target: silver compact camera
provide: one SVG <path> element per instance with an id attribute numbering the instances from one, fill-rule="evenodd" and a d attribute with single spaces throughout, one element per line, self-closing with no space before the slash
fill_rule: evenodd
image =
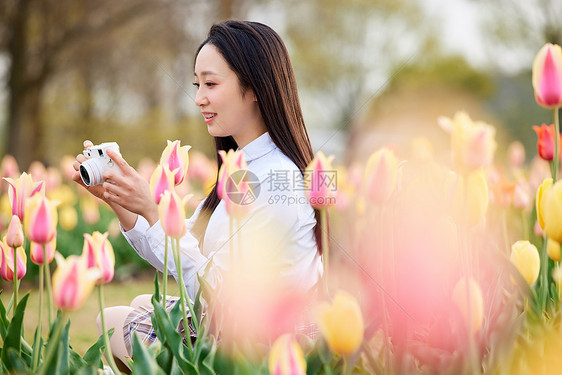
<path id="1" fill-rule="evenodd" d="M 110 149 L 120 155 L 119 145 L 115 142 L 106 142 L 95 146 L 87 147 L 83 152 L 87 159 L 86 161 L 81 164 L 79 169 L 82 180 L 86 186 L 93 186 L 101 184 L 105 181 L 104 180 L 102 175 L 104 171 L 110 170 L 114 170 L 121 174 L 122 173 L 118 165 L 107 155 L 106 151 Z"/>

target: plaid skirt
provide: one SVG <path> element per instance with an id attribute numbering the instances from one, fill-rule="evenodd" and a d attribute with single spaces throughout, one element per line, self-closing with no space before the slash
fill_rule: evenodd
<path id="1" fill-rule="evenodd" d="M 143 334 L 141 342 L 148 346 L 158 341 L 152 322 L 151 317 L 154 310 L 152 304 L 138 307 L 129 313 L 124 323 L 123 330 L 125 346 L 130 357 L 132 357 L 132 343 L 133 333 L 136 332 Z M 319 336 L 319 329 L 316 323 L 309 321 L 305 321 L 295 327 L 295 335 L 303 335 L 315 341 Z M 190 334 L 190 338 L 195 340 L 197 333 L 191 322 L 190 312 L 186 304 L 186 310 Z M 166 311 L 169 313 L 179 297 L 169 297 L 166 301 Z M 182 319 L 178 326 L 178 332 L 182 335 L 185 346 L 188 344 Z"/>
<path id="2" fill-rule="evenodd" d="M 136 332 L 140 333 L 142 338 L 141 342 L 148 346 L 157 341 L 158 341 L 151 319 L 154 308 L 151 304 L 138 307 L 129 313 L 124 323 L 123 331 L 125 346 L 130 357 L 132 357 L 132 347 L 133 333 Z M 186 309 L 190 334 L 190 338 L 196 338 L 197 334 L 194 327 L 192 326 L 190 312 L 186 304 Z M 179 299 L 179 297 L 168 297 L 166 301 L 166 311 L 169 313 L 174 305 Z M 182 335 L 185 346 L 187 342 L 183 321 L 182 319 L 178 326 L 178 332 Z"/>

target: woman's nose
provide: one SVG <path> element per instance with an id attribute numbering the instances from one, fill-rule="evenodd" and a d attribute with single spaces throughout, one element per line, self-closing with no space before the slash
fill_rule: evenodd
<path id="1" fill-rule="evenodd" d="M 207 105 L 209 101 L 208 100 L 207 96 L 203 93 L 203 90 L 199 89 L 196 92 L 195 100 L 195 104 L 199 107 Z"/>

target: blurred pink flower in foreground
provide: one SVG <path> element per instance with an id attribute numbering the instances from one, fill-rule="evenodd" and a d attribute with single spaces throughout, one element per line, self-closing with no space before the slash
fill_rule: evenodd
<path id="1" fill-rule="evenodd" d="M 365 170 L 365 189 L 367 197 L 373 204 L 380 205 L 388 201 L 397 188 L 398 180 L 398 174 L 399 162 L 393 151 L 387 148 L 382 148 L 369 157 Z"/>
<path id="2" fill-rule="evenodd" d="M 25 205 L 28 198 L 38 193 L 44 194 L 44 184 L 42 181 L 34 182 L 31 175 L 23 172 L 18 179 L 4 178 L 9 184 L 9 189 L 8 193 L 13 215 L 17 215 L 23 223 L 24 215 Z"/>
<path id="3" fill-rule="evenodd" d="M 335 184 L 337 181 L 336 169 L 332 166 L 332 161 L 335 156 L 326 157 L 322 151 L 319 151 L 307 167 L 304 174 L 305 192 L 308 200 L 313 208 L 318 209 L 328 208 L 335 204 L 335 198 L 337 187 Z"/>
<path id="4" fill-rule="evenodd" d="M 302 350 L 292 334 L 284 334 L 275 341 L 270 351 L 268 363 L 269 371 L 271 375 L 306 375 L 306 362 Z"/>
<path id="5" fill-rule="evenodd" d="M 91 292 L 97 279 L 99 278 L 100 273 L 99 269 L 88 269 L 83 259 L 76 255 L 72 255 L 65 259 L 58 253 L 56 253 L 57 267 L 52 277 L 53 302 L 63 311 L 74 311 L 81 307 Z"/>

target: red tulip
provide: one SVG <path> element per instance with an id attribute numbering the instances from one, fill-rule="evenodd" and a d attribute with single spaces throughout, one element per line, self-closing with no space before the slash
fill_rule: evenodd
<path id="1" fill-rule="evenodd" d="M 547 43 L 540 50 L 536 56 L 533 64 L 532 75 L 532 82 L 537 103 L 543 107 L 551 109 L 562 107 L 562 50 L 560 46 Z"/>
<path id="2" fill-rule="evenodd" d="M 555 133 L 554 124 L 548 125 L 542 123 L 541 127 L 533 126 L 533 130 L 537 133 L 538 138 L 537 145 L 539 156 L 543 159 L 551 162 L 554 158 L 554 145 Z"/>

